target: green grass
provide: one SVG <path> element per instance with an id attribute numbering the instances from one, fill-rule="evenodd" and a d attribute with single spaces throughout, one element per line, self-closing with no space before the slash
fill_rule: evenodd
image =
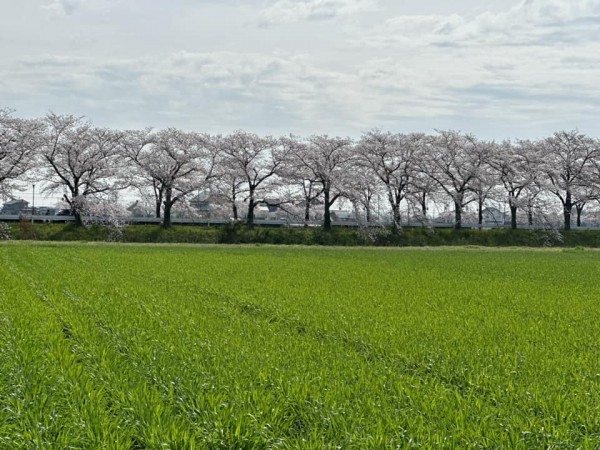
<path id="1" fill-rule="evenodd" d="M 472 448 L 541 449 L 599 448 L 600 442 L 600 252 L 586 250 L 378 249 L 157 245 L 0 243 L 0 449 L 268 449 Z"/>
<path id="2" fill-rule="evenodd" d="M 5 225 L 11 238 L 18 240 L 61 241 L 83 241 L 87 242 L 116 241 L 132 243 L 151 243 L 256 244 L 342 246 L 379 246 L 386 247 L 459 246 L 472 245 L 492 247 L 520 246 L 527 247 L 579 247 L 600 248 L 600 230 L 575 230 L 567 232 L 556 230 L 497 229 L 487 230 L 470 229 L 456 230 L 448 228 L 406 228 L 396 233 L 388 228 L 356 228 L 336 227 L 327 231 L 320 227 L 247 227 L 239 222 L 221 226 L 174 226 L 168 230 L 155 225 L 131 225 L 118 232 L 102 226 L 76 227 L 72 224 L 23 222 Z M 0 233 L 0 241 L 6 233 Z"/>

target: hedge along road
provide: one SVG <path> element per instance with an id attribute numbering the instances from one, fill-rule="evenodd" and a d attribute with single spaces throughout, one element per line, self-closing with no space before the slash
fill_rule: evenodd
<path id="1" fill-rule="evenodd" d="M 442 249 L 375 249 L 57 244 L 4 243 L 0 247 L 0 448 L 181 448 L 524 448 L 594 448 L 600 445 L 600 313 L 598 309 L 600 253 L 594 251 Z"/>

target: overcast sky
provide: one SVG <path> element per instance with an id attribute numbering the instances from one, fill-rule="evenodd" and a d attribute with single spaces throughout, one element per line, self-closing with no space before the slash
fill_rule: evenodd
<path id="1" fill-rule="evenodd" d="M 473 133 L 483 138 L 542 137 L 560 129 L 576 129 L 600 137 L 600 0 L 95 0 L 4 0 L 0 17 L 0 107 L 12 107 L 20 117 L 39 117 L 50 111 L 84 115 L 97 125 L 115 128 L 174 127 L 211 133 L 226 133 L 240 128 L 264 134 L 322 134 L 357 136 L 374 127 L 392 131 L 408 132 L 450 128 Z"/>

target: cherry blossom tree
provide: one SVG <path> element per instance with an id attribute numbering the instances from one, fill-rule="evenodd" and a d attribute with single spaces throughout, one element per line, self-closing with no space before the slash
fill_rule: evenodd
<path id="1" fill-rule="evenodd" d="M 191 193 L 198 190 L 207 188 L 210 181 L 215 176 L 215 167 L 218 155 L 218 148 L 215 144 L 215 140 L 209 136 L 191 132 L 186 132 L 172 128 L 153 133 L 149 130 L 127 132 L 127 138 L 123 146 L 127 156 L 137 167 L 138 178 L 150 184 L 155 196 L 157 215 L 160 215 L 160 208 L 162 204 L 163 227 L 168 228 L 172 226 L 171 215 L 173 206 L 182 201 Z"/>
<path id="2" fill-rule="evenodd" d="M 585 187 L 592 183 L 591 171 L 594 161 L 600 154 L 600 147 L 597 141 L 577 131 L 578 130 L 557 132 L 552 136 L 547 138 L 539 143 L 542 156 L 542 169 L 545 175 L 545 181 L 546 189 L 558 198 L 562 206 L 565 230 L 571 230 L 571 222 L 572 210 L 575 205 L 586 201 L 586 192 Z"/>
<path id="3" fill-rule="evenodd" d="M 357 219 L 364 220 L 368 224 L 373 221 L 373 204 L 380 192 L 380 183 L 373 173 L 364 170 L 364 168 L 358 165 L 353 165 L 349 167 L 350 172 L 348 182 L 347 196 L 354 206 L 357 215 Z"/>
<path id="4" fill-rule="evenodd" d="M 246 184 L 245 180 L 241 177 L 239 173 L 226 170 L 219 164 L 217 167 L 217 173 L 213 181 L 212 186 L 214 194 L 214 198 L 226 203 L 229 207 L 231 212 L 231 219 L 236 221 L 240 219 L 240 215 L 239 202 L 242 201 L 246 192 L 245 188 Z"/>
<path id="5" fill-rule="evenodd" d="M 377 177 L 385 188 L 392 213 L 392 222 L 395 229 L 400 229 L 401 215 L 400 211 L 401 203 L 406 197 L 413 178 L 417 173 L 416 156 L 425 136 L 419 134 L 413 134 L 409 135 L 386 133 L 376 129 L 363 135 L 357 146 L 357 153 L 358 163 Z"/>
<path id="6" fill-rule="evenodd" d="M 38 120 L 27 120 L 16 118 L 12 116 L 12 111 L 3 108 L 0 112 L 0 195 L 7 195 L 14 189 L 18 187 L 15 183 L 23 180 L 23 176 L 35 167 L 39 150 L 43 142 L 44 124 Z"/>
<path id="7" fill-rule="evenodd" d="M 254 225 L 254 216 L 256 207 L 274 187 L 278 178 L 284 167 L 286 161 L 284 148 L 277 139 L 270 137 L 263 137 L 240 130 L 232 134 L 218 139 L 217 145 L 222 153 L 220 161 L 222 172 L 229 172 L 229 178 L 233 182 L 228 186 L 235 188 L 237 182 L 241 182 L 242 189 L 236 192 L 244 192 L 247 209 L 246 223 L 249 227 Z"/>
<path id="8" fill-rule="evenodd" d="M 592 159 L 590 167 L 587 170 L 587 174 L 586 178 L 588 179 L 589 185 L 586 193 L 580 197 L 588 200 L 583 200 L 583 204 L 576 204 L 577 216 L 577 227 L 581 226 L 581 214 L 586 204 L 588 204 L 590 200 L 595 200 L 600 203 L 600 155 L 598 155 Z M 596 138 L 594 140 L 597 147 L 600 148 L 600 139 Z"/>
<path id="9" fill-rule="evenodd" d="M 106 241 L 119 241 L 122 239 L 123 231 L 128 224 L 130 219 L 129 211 L 112 198 L 106 196 L 101 198 L 88 198 L 81 204 L 79 209 L 82 219 L 83 225 L 87 227 L 97 225 L 105 227 L 107 231 Z"/>
<path id="10" fill-rule="evenodd" d="M 414 173 L 412 177 L 407 196 L 409 203 L 413 205 L 413 213 L 423 224 L 427 224 L 428 222 L 429 203 L 434 199 L 439 190 L 436 182 L 426 174 L 419 170 Z M 417 155 L 415 160 L 420 160 L 422 153 L 422 148 Z"/>
<path id="11" fill-rule="evenodd" d="M 294 157 L 301 168 L 305 169 L 311 179 L 318 182 L 322 191 L 324 206 L 324 221 L 323 225 L 326 230 L 331 229 L 331 217 L 330 210 L 332 205 L 341 197 L 347 194 L 351 163 L 355 159 L 352 142 L 349 138 L 331 137 L 324 135 L 310 137 L 304 146 L 298 146 L 293 149 Z"/>
<path id="12" fill-rule="evenodd" d="M 522 193 L 527 200 L 527 196 L 536 180 L 536 169 L 540 162 L 537 153 L 529 141 L 518 141 L 514 143 L 508 140 L 498 143 L 494 143 L 488 162 L 489 165 L 495 173 L 506 194 L 511 217 L 511 229 L 517 229 L 517 213 L 519 208 L 523 203 L 521 200 Z"/>
<path id="13" fill-rule="evenodd" d="M 155 136 L 151 127 L 144 130 L 129 130 L 124 133 L 121 143 L 123 156 L 134 161 L 134 167 L 132 171 L 132 187 L 137 188 L 144 198 L 152 197 L 154 206 L 154 217 L 160 219 L 162 215 L 162 206 L 164 194 L 164 185 L 147 171 L 143 170 L 135 161 L 136 157 L 153 145 Z M 149 190 L 151 191 L 151 195 L 147 196 Z"/>
<path id="14" fill-rule="evenodd" d="M 596 200 L 600 198 L 598 190 L 598 185 L 590 183 L 589 185 L 580 186 L 577 190 L 576 196 L 577 200 L 575 204 L 576 216 L 576 226 L 581 228 L 582 224 L 582 214 L 584 209 L 592 200 Z"/>
<path id="15" fill-rule="evenodd" d="M 121 134 L 113 130 L 92 127 L 91 123 L 85 121 L 81 118 L 69 115 L 58 115 L 51 113 L 45 119 L 46 131 L 45 144 L 42 148 L 41 155 L 43 162 L 43 173 L 46 184 L 44 191 L 49 192 L 66 192 L 63 197 L 71 209 L 77 226 L 83 225 L 81 211 L 89 197 L 99 196 L 126 188 L 129 183 L 119 159 L 119 147 Z"/>
<path id="16" fill-rule="evenodd" d="M 477 198 L 473 194 L 473 189 L 482 171 L 482 167 L 489 153 L 489 148 L 484 142 L 477 140 L 474 136 L 451 131 L 438 131 L 438 135 L 428 138 L 427 149 L 420 163 L 421 170 L 434 180 L 445 193 L 452 198 L 454 205 L 455 222 L 454 227 L 459 230 L 462 226 L 462 215 L 464 207 Z"/>
<path id="17" fill-rule="evenodd" d="M 315 203 L 323 193 L 323 188 L 317 176 L 305 165 L 300 157 L 307 154 L 308 150 L 308 145 L 306 141 L 296 136 L 290 135 L 291 136 L 281 138 L 282 145 L 286 148 L 287 162 L 285 169 L 281 176 L 286 180 L 291 193 L 292 203 L 300 205 L 303 209 L 302 214 L 297 216 L 304 221 L 304 226 L 308 227 L 310 220 L 311 209 Z"/>
<path id="18" fill-rule="evenodd" d="M 313 207 L 323 193 L 323 187 L 319 183 L 311 174 L 306 171 L 299 172 L 295 180 L 301 191 L 301 203 L 303 206 L 303 216 L 304 226 L 307 227 L 310 221 L 311 211 Z"/>
<path id="19" fill-rule="evenodd" d="M 479 150 L 483 158 L 482 162 L 477 175 L 473 180 L 471 184 L 470 191 L 474 194 L 477 211 L 477 224 L 480 229 L 483 227 L 484 212 L 485 203 L 496 195 L 499 186 L 498 176 L 490 164 L 490 158 L 496 147 L 496 142 L 479 141 Z"/>

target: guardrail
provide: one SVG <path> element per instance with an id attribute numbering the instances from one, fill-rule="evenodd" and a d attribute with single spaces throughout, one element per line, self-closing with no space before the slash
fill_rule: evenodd
<path id="1" fill-rule="evenodd" d="M 73 216 L 51 215 L 37 215 L 23 214 L 21 215 L 0 215 L 0 221 L 8 222 L 12 222 L 19 221 L 23 219 L 36 222 L 70 222 L 75 220 Z"/>
<path id="2" fill-rule="evenodd" d="M 44 223 L 62 223 L 73 222 L 75 218 L 69 215 L 35 215 L 23 214 L 21 215 L 0 215 L 0 222 L 18 222 L 22 220 Z M 323 221 L 312 221 L 306 222 L 283 219 L 254 219 L 254 225 L 273 227 L 319 227 L 323 225 Z M 233 223 L 231 219 L 213 218 L 172 218 L 172 224 L 177 225 L 202 226 L 218 226 Z M 332 221 L 332 226 L 339 227 L 386 227 L 391 226 L 391 222 L 380 221 L 367 223 L 347 220 L 345 221 Z M 401 223 L 402 228 L 422 228 L 426 226 L 433 228 L 453 228 L 453 224 L 431 221 L 426 224 L 414 221 Z M 489 223 L 481 225 L 468 223 L 462 225 L 462 229 L 510 229 L 510 223 Z M 160 225 L 163 219 L 152 217 L 133 217 L 129 219 L 130 224 L 149 225 Z M 583 226 L 579 227 L 573 226 L 573 230 L 599 230 L 600 226 Z M 518 229 L 538 229 L 543 227 L 524 224 L 518 224 Z M 245 220 L 239 220 L 242 224 Z"/>

